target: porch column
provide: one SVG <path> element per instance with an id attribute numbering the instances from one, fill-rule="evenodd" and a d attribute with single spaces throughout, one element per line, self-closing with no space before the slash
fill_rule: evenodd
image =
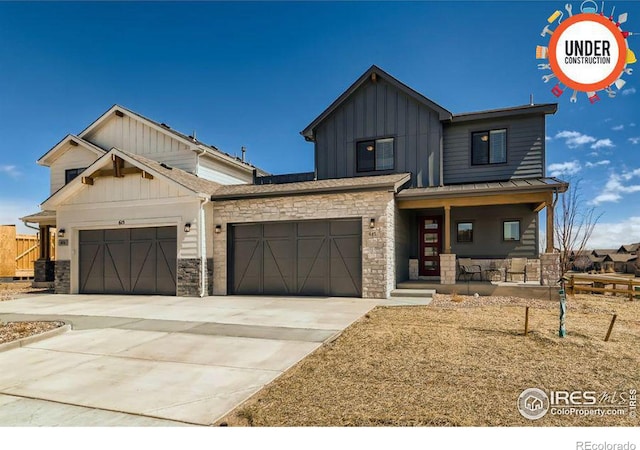
<path id="1" fill-rule="evenodd" d="M 39 255 L 39 259 L 46 260 L 50 259 L 50 228 L 49 224 L 44 226 L 40 226 L 40 238 Z"/>
<path id="2" fill-rule="evenodd" d="M 546 227 L 546 253 L 553 253 L 554 249 L 554 207 L 552 202 L 546 202 L 546 220 L 547 218 Z"/>
<path id="3" fill-rule="evenodd" d="M 451 246 L 450 227 L 451 229 L 450 212 L 451 206 L 447 204 L 444 207 L 445 216 L 444 214 L 444 254 L 451 254 Z"/>

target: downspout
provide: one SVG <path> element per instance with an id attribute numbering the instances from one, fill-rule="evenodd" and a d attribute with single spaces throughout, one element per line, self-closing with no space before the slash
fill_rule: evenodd
<path id="1" fill-rule="evenodd" d="M 444 176 L 443 172 L 444 168 L 443 157 L 444 152 L 443 147 L 443 142 L 444 126 L 443 128 L 441 124 L 441 129 L 440 127 L 441 132 L 439 142 L 439 151 L 440 155 L 439 160 L 439 186 L 444 186 L 443 179 L 444 181 Z"/>
<path id="2" fill-rule="evenodd" d="M 40 231 L 40 229 L 41 228 L 30 225 L 29 224 L 28 222 L 23 222 L 24 225 L 28 228 L 35 230 L 39 233 Z"/>
<path id="3" fill-rule="evenodd" d="M 208 261 L 207 255 L 206 240 L 206 231 L 205 226 L 206 222 L 205 217 L 205 205 L 210 201 L 210 197 L 208 196 L 201 199 L 200 210 L 200 219 L 199 217 L 200 226 L 198 227 L 199 239 L 201 244 L 200 247 L 200 252 L 204 247 L 204 254 L 201 254 L 202 261 L 201 268 L 201 279 L 202 279 L 200 295 L 201 298 L 206 296 L 207 292 L 205 292 L 205 282 L 207 275 L 207 270 L 206 265 Z"/>

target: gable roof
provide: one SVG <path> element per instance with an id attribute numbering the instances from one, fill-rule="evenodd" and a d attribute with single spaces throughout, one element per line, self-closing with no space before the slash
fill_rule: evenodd
<path id="1" fill-rule="evenodd" d="M 604 258 L 605 261 L 620 262 L 625 262 L 632 261 L 636 259 L 637 259 L 637 255 L 626 254 L 610 253 L 612 254 L 607 254 Z"/>
<path id="2" fill-rule="evenodd" d="M 124 114 L 130 116 L 156 130 L 170 136 L 188 146 L 193 150 L 233 165 L 242 169 L 249 171 L 257 170 L 264 173 L 261 169 L 249 163 L 244 161 L 240 158 L 229 154 L 220 150 L 216 147 L 212 145 L 206 144 L 192 136 L 190 136 L 173 129 L 165 123 L 159 123 L 149 118 L 120 105 L 115 104 L 82 131 L 78 136 L 83 137 L 90 133 L 106 121 L 116 115 Z"/>
<path id="3" fill-rule="evenodd" d="M 94 153 L 98 156 L 102 156 L 105 152 L 103 149 L 73 134 L 68 134 L 37 160 L 38 165 L 48 166 L 67 151 L 60 153 L 61 149 L 65 148 L 69 144 L 73 145 L 73 143 Z"/>
<path id="4" fill-rule="evenodd" d="M 314 140 L 315 130 L 319 124 L 333 112 L 353 94 L 360 87 L 374 75 L 383 79 L 394 87 L 425 106 L 438 112 L 440 120 L 451 119 L 452 113 L 408 86 L 403 83 L 375 65 L 373 65 L 363 74 L 326 109 L 303 130 L 300 132 L 309 142 Z"/>
<path id="5" fill-rule="evenodd" d="M 162 163 L 137 155 L 116 148 L 112 148 L 87 168 L 78 176 L 55 192 L 40 205 L 42 209 L 55 209 L 55 200 L 61 200 L 68 197 L 78 190 L 82 188 L 82 177 L 88 177 L 109 162 L 111 155 L 117 155 L 130 164 L 143 170 L 156 177 L 177 185 L 193 194 L 206 199 L 222 185 L 215 182 L 198 177 L 190 173 L 180 169 L 170 167 Z"/>
<path id="6" fill-rule="evenodd" d="M 592 252 L 593 255 L 598 256 L 605 256 L 612 253 L 616 253 L 616 249 L 594 249 Z"/>
<path id="7" fill-rule="evenodd" d="M 618 250 L 619 253 L 627 252 L 630 253 L 638 251 L 640 248 L 640 243 L 634 243 L 632 244 L 623 244 Z"/>

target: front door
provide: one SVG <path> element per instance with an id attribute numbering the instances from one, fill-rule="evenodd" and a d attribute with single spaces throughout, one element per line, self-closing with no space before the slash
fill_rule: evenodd
<path id="1" fill-rule="evenodd" d="M 442 248 L 442 220 L 441 216 L 432 216 L 419 218 L 420 229 L 419 234 L 420 240 L 419 275 L 424 276 L 440 276 L 440 255 Z"/>

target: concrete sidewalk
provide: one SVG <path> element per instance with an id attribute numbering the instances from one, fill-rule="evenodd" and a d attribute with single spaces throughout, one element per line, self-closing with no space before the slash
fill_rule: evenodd
<path id="1" fill-rule="evenodd" d="M 0 303 L 0 320 L 63 320 L 73 325 L 73 331 L 0 354 L 0 425 L 60 424 L 71 425 L 161 425 L 166 420 L 207 426 L 228 412 L 374 307 L 378 302 L 359 299 L 309 298 L 211 297 L 203 299 L 151 296 L 67 295 L 41 295 Z M 41 419 L 21 422 L 20 417 Z M 56 418 L 53 423 L 46 423 L 45 417 Z"/>

